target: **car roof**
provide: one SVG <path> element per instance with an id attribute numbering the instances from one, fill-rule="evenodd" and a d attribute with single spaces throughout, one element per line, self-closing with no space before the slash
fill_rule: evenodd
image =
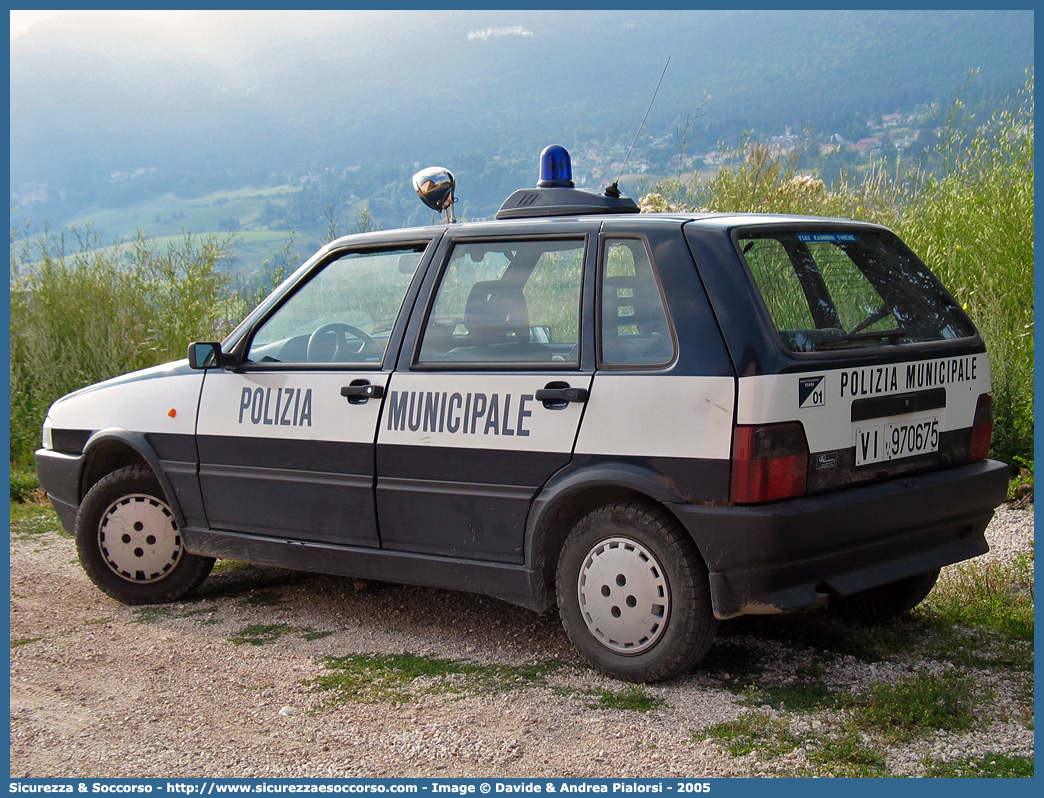
<path id="1" fill-rule="evenodd" d="M 722 231 L 738 227 L 759 225 L 800 225 L 819 224 L 869 227 L 884 229 L 880 224 L 848 218 L 793 214 L 696 211 L 692 212 L 621 213 L 535 216 L 500 220 L 490 218 L 405 228 L 396 228 L 344 236 L 327 244 L 324 250 L 370 244 L 378 245 L 389 242 L 436 237 L 448 230 L 472 231 L 481 235 L 507 235 L 518 233 L 529 235 L 547 231 L 546 225 L 592 224 L 611 223 L 693 225 L 701 228 Z"/>

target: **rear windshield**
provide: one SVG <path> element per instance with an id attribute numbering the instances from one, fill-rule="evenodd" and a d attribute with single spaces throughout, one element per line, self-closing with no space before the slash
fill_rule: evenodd
<path id="1" fill-rule="evenodd" d="M 755 279 L 784 345 L 793 352 L 810 352 L 928 342 L 972 336 L 976 333 L 965 315 L 925 266 L 886 231 L 864 230 L 826 232 L 799 228 L 741 231 L 737 237 L 738 246 Z"/>

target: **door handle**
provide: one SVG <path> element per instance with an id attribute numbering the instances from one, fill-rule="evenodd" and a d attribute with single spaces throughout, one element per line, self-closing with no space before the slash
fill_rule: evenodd
<path id="1" fill-rule="evenodd" d="M 380 385 L 375 385 L 364 379 L 359 379 L 352 382 L 349 386 L 345 386 L 340 389 L 340 394 L 347 399 L 350 404 L 361 404 L 367 402 L 370 398 L 379 399 L 383 397 L 384 393 L 384 387 Z"/>
<path id="2" fill-rule="evenodd" d="M 545 408 L 551 409 L 562 408 L 571 402 L 587 402 L 589 395 L 588 389 L 570 387 L 568 383 L 558 381 L 549 383 L 542 389 L 536 390 L 535 399 L 544 403 Z"/>
<path id="3" fill-rule="evenodd" d="M 537 390 L 535 397 L 537 401 L 564 402 L 586 402 L 589 395 L 587 389 L 579 388 L 566 387 L 564 388 L 548 388 Z"/>

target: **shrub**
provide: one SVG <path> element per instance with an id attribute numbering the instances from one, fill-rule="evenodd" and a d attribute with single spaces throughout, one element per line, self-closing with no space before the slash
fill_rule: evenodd
<path id="1" fill-rule="evenodd" d="M 69 234 L 76 246 L 68 246 L 65 235 L 47 235 L 35 242 L 13 241 L 11 261 L 10 340 L 11 462 L 30 464 L 48 406 L 58 398 L 78 388 L 134 370 L 184 357 L 189 341 L 220 337 L 240 309 L 227 272 L 231 261 L 231 239 L 195 238 L 189 235 L 161 250 L 141 233 L 133 241 L 105 248 L 88 229 L 72 229 Z"/>
<path id="2" fill-rule="evenodd" d="M 41 488 L 35 472 L 19 470 L 12 468 L 10 472 L 10 499 L 12 503 L 26 503 L 36 500 Z"/>

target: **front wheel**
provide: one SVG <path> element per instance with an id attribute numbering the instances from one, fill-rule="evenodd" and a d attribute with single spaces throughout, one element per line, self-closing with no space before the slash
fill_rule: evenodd
<path id="1" fill-rule="evenodd" d="M 588 514 L 577 525 L 564 543 L 557 570 L 557 595 L 563 625 L 570 640 L 584 658 L 603 673 L 628 681 L 651 682 L 670 678 L 689 671 L 713 643 L 717 622 L 712 613 L 706 567 L 694 543 L 675 519 L 662 510 L 641 504 L 607 505 Z"/>
<path id="2" fill-rule="evenodd" d="M 166 603 L 178 600 L 192 591 L 207 577 L 214 563 L 214 559 L 191 554 L 184 549 L 179 528 L 154 475 L 144 466 L 129 466 L 111 473 L 94 485 L 84 498 L 77 512 L 75 533 L 79 558 L 84 569 L 96 586 L 108 595 L 126 604 L 143 604 Z"/>

